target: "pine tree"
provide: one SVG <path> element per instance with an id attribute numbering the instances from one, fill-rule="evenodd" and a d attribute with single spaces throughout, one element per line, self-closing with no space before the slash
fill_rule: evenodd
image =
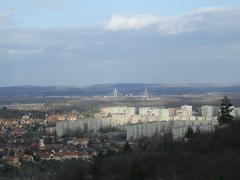
<path id="1" fill-rule="evenodd" d="M 9 151 L 9 156 L 15 156 L 15 152 L 12 148 L 10 152 Z"/>
<path id="2" fill-rule="evenodd" d="M 185 134 L 186 139 L 187 138 L 190 138 L 194 133 L 193 129 L 191 128 L 193 127 L 188 126 L 188 128 Z"/>
<path id="3" fill-rule="evenodd" d="M 130 153 L 132 150 L 127 140 L 124 146 L 122 151 L 124 152 L 122 153 Z"/>
<path id="4" fill-rule="evenodd" d="M 218 118 L 219 124 L 220 125 L 226 125 L 232 122 L 233 120 L 233 115 L 232 117 L 231 113 L 233 109 L 232 110 L 232 105 L 228 97 L 226 96 L 225 95 L 221 102 L 220 113 Z"/>

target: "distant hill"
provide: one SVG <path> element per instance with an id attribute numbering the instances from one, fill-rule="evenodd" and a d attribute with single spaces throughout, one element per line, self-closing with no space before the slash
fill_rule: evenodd
<path id="1" fill-rule="evenodd" d="M 146 87 L 151 95 L 168 95 L 191 94 L 214 93 L 240 93 L 240 85 L 229 85 L 207 84 L 149 84 L 127 83 L 122 83 L 120 84 L 104 84 L 94 85 L 86 87 L 62 86 L 26 86 L 4 87 L 0 87 L 0 96 L 16 96 L 20 95 L 33 96 L 85 96 L 106 95 L 110 95 L 116 87 L 118 92 L 124 95 L 132 93 L 133 95 L 137 95 L 142 94 Z"/>

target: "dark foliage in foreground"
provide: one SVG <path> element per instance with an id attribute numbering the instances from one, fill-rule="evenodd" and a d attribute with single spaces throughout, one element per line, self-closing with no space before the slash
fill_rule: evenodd
<path id="1" fill-rule="evenodd" d="M 166 180 L 199 180 L 205 179 L 206 180 L 240 179 L 240 173 L 239 169 L 240 165 L 240 123 L 236 122 L 228 128 L 221 129 L 217 129 L 215 133 L 209 134 L 194 134 L 187 143 L 181 142 L 160 142 L 155 145 L 150 141 L 147 149 L 127 154 L 123 154 L 116 156 L 106 157 L 98 161 L 94 171 L 96 179 L 103 180 L 109 179 L 114 180 L 128 180 L 132 179 L 141 180 L 153 180 L 157 179 Z"/>
<path id="2" fill-rule="evenodd" d="M 233 119 L 233 116 L 231 115 L 232 109 L 233 111 L 232 105 L 229 98 L 226 96 L 225 95 L 221 102 L 220 113 L 218 120 L 220 125 L 226 125 L 230 123 L 232 123 Z"/>

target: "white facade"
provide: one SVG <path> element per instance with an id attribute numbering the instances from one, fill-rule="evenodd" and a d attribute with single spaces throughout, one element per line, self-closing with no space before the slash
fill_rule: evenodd
<path id="1" fill-rule="evenodd" d="M 236 118 L 240 117 L 240 107 L 233 107 L 233 112 L 232 110 L 231 115 L 234 117 L 238 117 Z"/>
<path id="2" fill-rule="evenodd" d="M 151 117 L 152 116 L 157 116 L 159 117 L 158 121 L 163 120 L 167 120 L 171 119 L 169 117 L 169 109 L 166 109 L 154 107 L 140 107 L 139 110 L 139 115 L 144 117 L 145 116 Z"/>
<path id="3" fill-rule="evenodd" d="M 140 107 L 139 110 L 139 115 L 148 116 L 159 116 L 159 108 L 153 107 Z"/>
<path id="4" fill-rule="evenodd" d="M 192 106 L 188 105 L 183 105 L 185 106 L 181 106 L 181 110 L 184 110 L 182 111 L 184 115 L 185 116 L 192 116 Z"/>
<path id="5" fill-rule="evenodd" d="M 176 116 L 182 118 L 190 118 L 191 116 L 188 110 L 184 109 L 180 109 L 176 110 Z"/>
<path id="6" fill-rule="evenodd" d="M 110 114 L 111 115 L 135 115 L 135 107 L 119 106 L 115 106 L 113 107 L 109 107 L 101 108 L 101 115 L 102 115 L 106 116 Z"/>
<path id="7" fill-rule="evenodd" d="M 162 121 L 166 121 L 170 120 L 169 111 L 169 109 L 160 109 L 159 112 L 160 120 Z"/>
<path id="8" fill-rule="evenodd" d="M 84 120 L 77 120 L 75 121 L 58 121 L 56 124 L 56 132 L 58 136 L 62 136 L 68 131 L 76 131 L 78 129 L 82 130 L 86 129 L 84 127 L 87 125 L 84 125 L 88 123 Z"/>
<path id="9" fill-rule="evenodd" d="M 164 121 L 145 123 L 140 123 L 126 126 L 127 138 L 128 141 L 133 141 L 139 139 L 143 137 L 151 137 L 155 135 L 161 135 L 171 130 L 174 139 L 176 139 L 184 137 L 185 133 L 187 130 L 188 126 L 192 127 L 195 132 L 196 129 L 200 129 L 200 131 L 205 132 L 213 131 L 214 130 L 214 126 L 218 125 L 218 121 L 216 120 L 201 120 L 197 121 Z"/>
<path id="10" fill-rule="evenodd" d="M 201 110 L 202 117 L 213 117 L 213 106 L 203 106 L 202 105 Z"/>
<path id="11" fill-rule="evenodd" d="M 162 121 L 160 122 L 156 122 L 144 123 L 140 123 L 132 125 L 128 125 L 126 126 L 127 138 L 128 141 L 139 139 L 143 137 L 151 137 L 155 135 L 160 134 L 169 129 L 169 125 L 168 121 Z"/>

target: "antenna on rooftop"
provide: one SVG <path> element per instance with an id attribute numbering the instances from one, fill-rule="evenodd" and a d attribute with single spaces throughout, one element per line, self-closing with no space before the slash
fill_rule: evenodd
<path id="1" fill-rule="evenodd" d="M 148 92 L 147 88 L 145 88 L 144 93 L 144 98 L 145 100 L 149 100 Z"/>
<path id="2" fill-rule="evenodd" d="M 114 101 L 117 101 L 118 99 L 118 92 L 116 88 L 115 88 L 113 92 L 113 97 Z"/>

